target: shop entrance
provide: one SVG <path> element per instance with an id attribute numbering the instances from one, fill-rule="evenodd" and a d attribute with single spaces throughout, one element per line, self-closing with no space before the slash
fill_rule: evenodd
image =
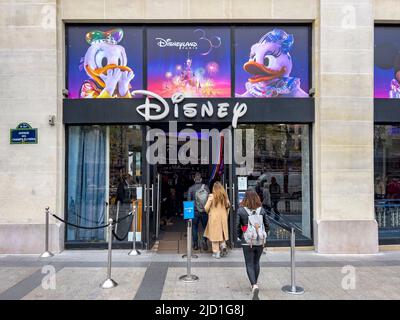
<path id="1" fill-rule="evenodd" d="M 197 161 L 186 164 L 167 157 L 166 163 L 148 164 L 149 190 L 148 194 L 149 204 L 146 208 L 149 212 L 148 227 L 148 247 L 155 249 L 160 253 L 185 253 L 187 240 L 186 223 L 183 218 L 183 201 L 188 200 L 188 190 L 195 182 L 195 174 L 199 173 L 202 179 L 201 183 L 207 186 L 211 190 L 215 181 L 220 181 L 226 188 L 230 198 L 232 187 L 232 166 L 224 162 L 224 133 L 231 129 L 225 126 L 213 127 L 204 124 L 189 126 L 181 124 L 177 126 L 177 130 L 172 133 L 167 125 L 156 126 L 167 134 L 167 151 L 171 147 L 169 138 L 177 138 L 177 150 L 183 147 L 187 141 L 194 139 L 197 143 L 199 152 Z M 208 248 L 203 248 L 202 237 L 204 228 L 200 220 L 198 226 L 199 252 L 211 251 L 211 245 L 208 241 Z M 216 138 L 208 134 L 204 130 L 217 129 L 220 134 L 218 138 L 219 142 L 215 143 Z M 192 135 L 185 140 L 180 137 L 184 128 L 191 128 Z M 200 145 L 208 140 L 208 157 L 206 160 L 204 145 L 202 154 Z M 216 159 L 212 152 L 213 148 L 218 148 L 219 155 Z M 229 226 L 233 225 L 233 216 L 231 212 Z"/>

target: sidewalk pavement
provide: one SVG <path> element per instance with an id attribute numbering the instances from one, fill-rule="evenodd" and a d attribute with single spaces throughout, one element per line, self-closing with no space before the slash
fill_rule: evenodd
<path id="1" fill-rule="evenodd" d="M 197 283 L 185 283 L 179 280 L 180 276 L 186 274 L 186 261 L 181 255 L 143 251 L 141 256 L 128 256 L 128 250 L 113 250 L 112 277 L 118 284 L 117 288 L 101 289 L 100 285 L 106 278 L 107 250 L 77 250 L 65 251 L 50 258 L 42 259 L 35 255 L 0 255 L 0 300 L 15 299 L 154 299 L 234 300 L 251 298 L 251 292 L 245 269 L 243 255 L 241 249 L 233 249 L 227 257 L 216 260 L 208 254 L 199 254 L 199 258 L 192 260 L 192 273 L 200 277 Z M 261 259 L 261 271 L 259 279 L 261 300 L 280 299 L 400 299 L 400 251 L 387 251 L 369 255 L 326 255 L 318 254 L 313 251 L 297 251 L 296 256 L 296 283 L 305 289 L 305 294 L 297 296 L 283 293 L 280 287 L 290 284 L 290 251 L 268 251 Z"/>

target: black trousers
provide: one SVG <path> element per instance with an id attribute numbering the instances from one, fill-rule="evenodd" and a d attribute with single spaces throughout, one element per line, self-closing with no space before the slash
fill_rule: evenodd
<path id="1" fill-rule="evenodd" d="M 260 258 L 262 254 L 263 250 L 263 246 L 262 245 L 258 245 L 250 247 L 249 245 L 242 245 L 245 261 L 246 269 L 249 280 L 252 286 L 253 285 L 257 283 L 257 282 L 260 271 Z"/>

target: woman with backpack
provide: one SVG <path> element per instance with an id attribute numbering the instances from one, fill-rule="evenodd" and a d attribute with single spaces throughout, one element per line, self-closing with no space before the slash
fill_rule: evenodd
<path id="1" fill-rule="evenodd" d="M 209 194 L 208 199 L 205 205 L 205 209 L 208 214 L 208 221 L 207 226 L 205 230 L 204 236 L 210 240 L 212 244 L 213 257 L 217 259 L 221 258 L 221 248 L 223 257 L 227 253 L 226 242 L 229 238 L 228 231 L 228 218 L 230 203 L 226 192 L 221 183 L 217 181 L 214 183 L 211 194 Z"/>
<path id="2" fill-rule="evenodd" d="M 245 192 L 245 196 L 237 213 L 236 223 L 238 239 L 242 245 L 246 268 L 247 273 L 251 286 L 253 296 L 253 300 L 258 300 L 259 287 L 257 282 L 260 271 L 260 260 L 264 247 L 269 229 L 267 214 L 263 207 L 260 199 L 257 193 L 251 189 Z"/>

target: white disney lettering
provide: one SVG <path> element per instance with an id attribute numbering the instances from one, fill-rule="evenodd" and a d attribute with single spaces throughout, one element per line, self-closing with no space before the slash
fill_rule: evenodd
<path id="1" fill-rule="evenodd" d="M 169 115 L 170 107 L 167 101 L 157 94 L 146 90 L 136 90 L 131 92 L 133 94 L 146 96 L 144 104 L 137 106 L 136 111 L 147 121 L 164 119 Z M 222 102 L 217 104 L 216 112 L 216 116 L 220 119 L 227 117 L 230 111 L 232 112 L 232 127 L 236 128 L 238 120 L 246 114 L 247 110 L 247 105 L 244 103 L 236 102 L 234 107 L 230 109 L 230 104 L 227 102 Z M 207 103 L 202 103 L 200 106 L 196 103 L 190 102 L 183 104 L 182 108 L 184 116 L 187 118 L 195 118 L 198 114 L 198 108 L 200 108 L 200 116 L 203 118 L 208 117 L 212 117 L 214 113 L 214 107 L 210 101 L 205 102 Z M 173 104 L 173 115 L 177 120 L 179 117 L 179 105 L 184 99 L 184 94 L 178 92 L 171 97 L 171 101 Z M 156 99 L 159 103 L 150 103 L 150 97 Z"/>
<path id="2" fill-rule="evenodd" d="M 131 93 L 137 94 L 141 94 L 146 95 L 146 97 L 145 104 L 139 105 L 136 109 L 138 113 L 144 117 L 146 121 L 153 120 L 160 120 L 165 118 L 169 113 L 169 106 L 166 100 L 165 100 L 160 96 L 150 91 L 144 90 L 136 90 Z M 150 102 L 149 96 L 153 97 L 159 101 L 164 106 L 164 110 L 165 111 L 161 112 L 161 107 L 159 104 L 151 103 Z M 160 114 L 155 115 L 151 115 L 151 109 Z"/>

